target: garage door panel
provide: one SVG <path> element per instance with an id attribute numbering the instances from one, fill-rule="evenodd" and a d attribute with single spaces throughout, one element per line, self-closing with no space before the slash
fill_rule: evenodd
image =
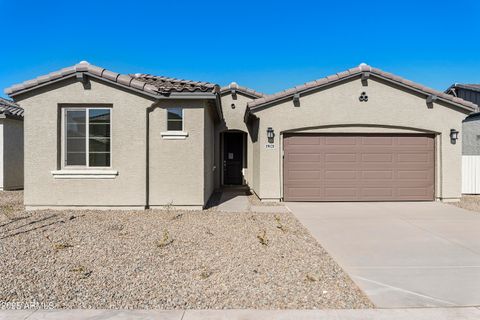
<path id="1" fill-rule="evenodd" d="M 376 146 L 380 145 L 385 146 L 392 146 L 394 142 L 394 137 L 383 137 L 379 136 L 375 137 L 376 136 L 372 136 L 370 137 L 361 137 L 361 141 L 362 145 L 369 146 L 367 145 L 372 145 Z"/>
<path id="2" fill-rule="evenodd" d="M 433 171 L 429 170 L 398 170 L 397 173 L 397 178 L 400 179 L 405 179 L 426 180 L 428 181 L 432 179 L 433 175 Z"/>
<path id="3" fill-rule="evenodd" d="M 341 162 L 356 162 L 357 160 L 357 154 L 353 153 L 341 153 L 331 154 L 327 153 L 326 155 L 325 153 L 325 162 L 336 162 L 334 163 Z"/>
<path id="4" fill-rule="evenodd" d="M 284 197 L 286 201 L 374 201 L 417 200 L 434 200 L 434 136 L 422 135 L 398 135 L 378 134 L 350 135 L 346 134 L 332 135 L 325 134 L 305 135 L 285 135 L 284 182 Z"/>
<path id="5" fill-rule="evenodd" d="M 340 170 L 326 170 L 325 173 L 324 178 L 327 179 L 349 179 L 349 180 L 357 178 L 356 177 L 357 173 L 356 171 Z"/>
<path id="6" fill-rule="evenodd" d="M 394 160 L 394 156 L 390 153 L 363 153 L 362 152 L 361 157 L 363 163 L 367 162 L 386 162 L 390 163 Z"/>
<path id="7" fill-rule="evenodd" d="M 389 180 L 393 178 L 394 176 L 394 172 L 389 170 L 387 171 L 382 171 L 378 170 L 374 171 L 367 170 L 365 171 L 360 171 L 361 177 L 363 179 L 381 179 L 381 180 L 385 179 Z"/>
<path id="8" fill-rule="evenodd" d="M 419 136 L 403 136 L 398 138 L 398 140 L 397 144 L 400 145 L 421 146 L 427 146 L 431 147 L 432 150 L 434 145 L 433 139 L 429 138 L 431 137 L 425 136 L 420 138 Z"/>
<path id="9" fill-rule="evenodd" d="M 326 197 L 342 199 L 346 197 L 357 197 L 357 194 L 358 190 L 359 189 L 350 187 L 351 188 L 345 187 L 341 187 L 343 188 L 337 187 L 329 187 L 325 188 L 325 195 Z"/>
<path id="10" fill-rule="evenodd" d="M 321 155 L 317 153 L 307 154 L 304 153 L 300 154 L 299 154 L 292 153 L 288 155 L 288 161 L 293 162 L 317 162 L 321 161 Z"/>
<path id="11" fill-rule="evenodd" d="M 324 138 L 317 136 L 303 136 L 301 137 L 293 137 L 288 141 L 284 142 L 287 147 L 291 145 L 292 146 L 312 145 L 318 145 L 320 144 L 320 140 Z"/>
<path id="12" fill-rule="evenodd" d="M 326 145 L 343 146 L 347 145 L 348 146 L 356 145 L 357 143 L 357 137 L 351 136 L 325 136 L 325 140 L 324 144 Z"/>
<path id="13" fill-rule="evenodd" d="M 392 188 L 374 187 L 362 187 L 364 188 L 360 188 L 360 192 L 361 196 L 366 197 L 373 199 L 377 199 L 380 197 L 386 198 L 390 198 L 394 196 L 394 191 Z"/>
<path id="14" fill-rule="evenodd" d="M 417 152 L 419 153 L 401 153 L 397 155 L 397 161 L 402 162 L 418 162 L 429 163 L 431 159 L 429 153 Z"/>
<path id="15" fill-rule="evenodd" d="M 294 187 L 290 187 L 288 191 L 293 196 L 291 197 L 295 197 L 307 199 L 312 197 L 316 197 L 320 196 L 320 189 L 318 188 L 312 188 L 304 187 L 298 188 Z"/>
<path id="16" fill-rule="evenodd" d="M 290 171 L 311 171 L 320 170 L 323 166 L 318 162 L 294 162 L 289 164 Z"/>
<path id="17" fill-rule="evenodd" d="M 288 175 L 288 179 L 291 180 L 317 180 L 321 178 L 321 173 L 322 172 L 318 171 L 306 170 L 308 171 L 289 171 Z"/>

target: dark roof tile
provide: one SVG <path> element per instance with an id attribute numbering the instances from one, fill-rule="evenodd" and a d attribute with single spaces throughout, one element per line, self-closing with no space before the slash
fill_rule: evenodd
<path id="1" fill-rule="evenodd" d="M 201 82 L 156 76 L 145 74 L 128 75 L 116 73 L 97 66 L 92 65 L 85 61 L 83 61 L 73 66 L 64 68 L 58 71 L 54 72 L 17 84 L 5 89 L 5 94 L 14 95 L 25 90 L 31 89 L 39 85 L 55 81 L 79 72 L 83 72 L 115 82 L 121 85 L 144 91 L 150 94 L 157 95 L 163 95 L 173 93 L 194 93 L 196 92 L 213 93 L 218 91 L 218 86 L 214 84 L 206 82 Z"/>
<path id="2" fill-rule="evenodd" d="M 160 76 L 156 76 L 149 74 L 133 74 L 129 76 L 139 81 L 145 82 L 146 84 L 151 85 L 159 90 L 159 91 L 167 93 L 174 92 L 214 92 L 217 90 L 218 86 L 212 83 L 187 80 L 166 77 Z"/>
<path id="3" fill-rule="evenodd" d="M 23 118 L 24 116 L 24 109 L 19 106 L 12 101 L 1 98 L 0 99 L 0 115 L 11 116 L 19 118 Z"/>

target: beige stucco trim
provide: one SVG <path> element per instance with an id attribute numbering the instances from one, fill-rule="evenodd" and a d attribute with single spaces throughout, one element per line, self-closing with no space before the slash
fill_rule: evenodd
<path id="1" fill-rule="evenodd" d="M 68 170 L 62 169 L 64 170 L 58 170 L 50 171 L 55 179 L 115 179 L 118 175 L 118 171 L 114 170 Z"/>
<path id="2" fill-rule="evenodd" d="M 25 208 L 26 211 L 49 210 L 106 210 L 104 211 L 111 210 L 145 210 L 145 206 L 81 206 L 77 205 L 65 206 L 61 205 L 57 206 L 47 205 L 26 205 Z"/>
<path id="3" fill-rule="evenodd" d="M 161 132 L 160 135 L 161 135 L 163 139 L 170 140 L 182 140 L 187 138 L 188 136 L 188 132 L 180 131 L 164 131 L 166 132 Z"/>

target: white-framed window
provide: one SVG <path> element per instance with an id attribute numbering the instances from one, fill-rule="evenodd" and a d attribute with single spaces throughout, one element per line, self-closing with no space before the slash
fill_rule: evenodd
<path id="1" fill-rule="evenodd" d="M 68 168 L 111 168 L 111 127 L 112 109 L 103 107 L 67 107 L 62 109 L 63 129 L 62 145 L 63 151 L 63 167 Z"/>
<path id="2" fill-rule="evenodd" d="M 182 132 L 184 129 L 183 121 L 184 119 L 184 109 L 180 107 L 177 107 L 173 108 L 167 108 L 167 131 L 175 131 Z"/>

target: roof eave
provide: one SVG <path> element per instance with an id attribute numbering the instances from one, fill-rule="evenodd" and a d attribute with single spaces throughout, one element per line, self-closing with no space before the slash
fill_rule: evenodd
<path id="1" fill-rule="evenodd" d="M 240 89 L 237 88 L 233 90 L 237 91 L 236 92 L 248 97 L 249 98 L 256 99 L 264 97 L 266 95 L 261 94 L 257 94 L 253 93 Z M 228 88 L 224 89 L 223 88 L 220 92 L 220 95 L 224 95 L 229 94 L 231 93 L 232 89 Z"/>
<path id="2" fill-rule="evenodd" d="M 45 82 L 34 86 L 10 93 L 6 91 L 7 94 L 12 98 L 26 93 L 43 87 L 51 85 L 55 83 L 63 81 L 68 79 L 77 77 L 77 74 L 82 74 L 96 79 L 137 93 L 143 95 L 156 99 L 215 99 L 215 93 L 202 92 L 198 92 L 166 93 L 160 92 L 156 94 L 125 85 L 121 83 L 110 80 L 104 77 L 99 76 L 87 71 L 78 71 L 63 77 Z"/>
<path id="3" fill-rule="evenodd" d="M 460 88 L 466 90 L 474 91 L 476 92 L 480 92 L 480 88 L 474 87 L 468 85 L 462 84 L 454 84 L 448 89 L 455 88 Z"/>
<path id="4" fill-rule="evenodd" d="M 215 93 L 207 92 L 172 92 L 168 96 L 158 97 L 161 99 L 216 99 L 217 95 Z"/>
<path id="5" fill-rule="evenodd" d="M 272 100 L 252 106 L 249 106 L 249 111 L 253 113 L 257 111 L 265 108 L 273 104 L 276 104 L 282 101 L 289 100 L 293 97 L 293 95 L 297 93 L 302 94 L 307 94 L 318 90 L 326 86 L 334 85 L 334 84 L 345 81 L 352 78 L 359 77 L 362 73 L 357 73 L 348 76 L 315 86 L 301 90 L 292 90 L 292 92 L 287 95 L 280 97 L 276 99 Z"/>
<path id="6" fill-rule="evenodd" d="M 23 121 L 24 118 L 21 116 L 10 114 L 8 114 L 0 113 L 0 119 L 7 119 Z"/>
<path id="7" fill-rule="evenodd" d="M 324 87 L 334 85 L 341 82 L 354 78 L 361 76 L 362 72 L 359 72 L 354 74 L 315 86 L 301 90 L 293 90 L 287 95 L 262 103 L 249 107 L 249 112 L 254 113 L 267 107 L 271 105 L 276 104 L 282 101 L 288 100 L 292 98 L 294 94 L 298 93 L 301 94 L 307 94 L 313 91 L 316 91 Z M 409 85 L 399 81 L 385 77 L 377 73 L 370 71 L 370 76 L 376 77 L 389 82 L 395 84 L 424 95 L 428 96 L 432 94 Z M 476 110 L 476 108 L 472 106 L 467 106 L 448 99 L 442 98 L 441 96 L 437 96 L 438 100 L 471 112 Z"/>

